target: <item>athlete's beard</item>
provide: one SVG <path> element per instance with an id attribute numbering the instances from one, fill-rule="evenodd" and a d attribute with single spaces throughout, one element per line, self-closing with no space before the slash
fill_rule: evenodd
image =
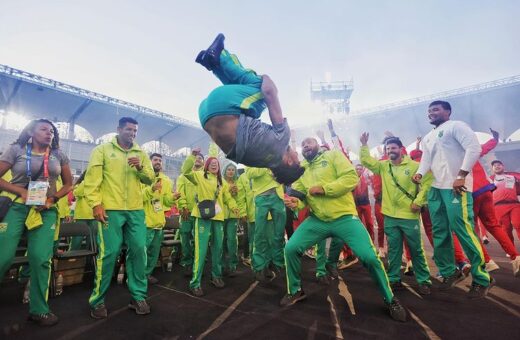
<path id="1" fill-rule="evenodd" d="M 390 159 L 390 160 L 394 161 L 398 159 L 399 158 L 399 154 L 395 153 L 391 152 L 393 153 L 389 153 L 388 155 Z"/>
<path id="2" fill-rule="evenodd" d="M 318 153 L 318 149 L 313 149 L 311 153 L 306 155 L 306 154 L 303 155 L 304 157 L 307 161 L 311 161 L 316 157 Z"/>

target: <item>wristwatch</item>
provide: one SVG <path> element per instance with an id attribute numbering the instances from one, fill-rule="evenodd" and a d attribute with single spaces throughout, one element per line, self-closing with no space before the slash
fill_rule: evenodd
<path id="1" fill-rule="evenodd" d="M 458 175 L 456 178 L 457 180 L 461 179 L 465 179 L 465 176 Z"/>
<path id="2" fill-rule="evenodd" d="M 54 195 L 50 197 L 52 200 L 55 205 L 58 201 L 60 199 L 56 196 Z"/>

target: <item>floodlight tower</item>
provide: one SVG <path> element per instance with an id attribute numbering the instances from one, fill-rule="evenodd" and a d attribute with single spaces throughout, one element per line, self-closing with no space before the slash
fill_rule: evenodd
<path id="1" fill-rule="evenodd" d="M 311 100 L 315 101 L 319 100 L 322 104 L 326 115 L 337 115 L 346 116 L 350 111 L 350 97 L 353 91 L 353 80 L 348 81 L 320 82 L 313 82 L 311 79 L 311 85 L 310 89 L 311 95 Z"/>

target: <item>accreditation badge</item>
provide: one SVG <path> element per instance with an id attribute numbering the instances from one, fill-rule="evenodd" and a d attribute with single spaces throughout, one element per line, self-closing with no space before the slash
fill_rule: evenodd
<path id="1" fill-rule="evenodd" d="M 218 203 L 215 203 L 215 215 L 218 215 L 222 210 L 222 209 Z"/>
<path id="2" fill-rule="evenodd" d="M 152 200 L 152 205 L 155 212 L 161 212 L 163 210 L 162 205 L 160 200 L 154 199 L 156 200 Z"/>
<path id="3" fill-rule="evenodd" d="M 46 181 L 31 181 L 29 182 L 27 198 L 25 205 L 40 206 L 45 205 L 47 198 L 47 192 L 50 184 Z"/>

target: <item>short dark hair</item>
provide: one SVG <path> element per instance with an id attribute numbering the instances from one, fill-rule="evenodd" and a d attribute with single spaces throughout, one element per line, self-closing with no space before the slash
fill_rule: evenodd
<path id="1" fill-rule="evenodd" d="M 499 160 L 494 160 L 491 162 L 491 166 L 492 166 L 497 163 L 501 164 L 502 166 L 503 164 L 503 162 Z"/>
<path id="2" fill-rule="evenodd" d="M 452 109 L 450 103 L 446 101 L 437 100 L 430 103 L 429 107 L 436 105 L 440 105 L 442 106 L 444 110 L 449 110 L 451 112 Z"/>
<path id="3" fill-rule="evenodd" d="M 288 165 L 282 164 L 275 168 L 271 168 L 274 177 L 277 182 L 284 185 L 290 185 L 304 174 L 305 169 L 298 164 Z"/>
<path id="4" fill-rule="evenodd" d="M 122 128 L 126 126 L 127 123 L 129 123 L 133 124 L 138 125 L 138 121 L 131 117 L 123 117 L 119 119 L 119 122 L 118 127 Z"/>
<path id="5" fill-rule="evenodd" d="M 150 160 L 151 160 L 155 157 L 161 158 L 162 160 L 163 156 L 161 154 L 157 153 L 152 153 L 150 156 Z"/>
<path id="6" fill-rule="evenodd" d="M 390 136 L 384 139 L 384 143 L 385 147 L 389 144 L 397 144 L 399 148 L 402 148 L 404 146 L 399 138 L 400 137 Z"/>

